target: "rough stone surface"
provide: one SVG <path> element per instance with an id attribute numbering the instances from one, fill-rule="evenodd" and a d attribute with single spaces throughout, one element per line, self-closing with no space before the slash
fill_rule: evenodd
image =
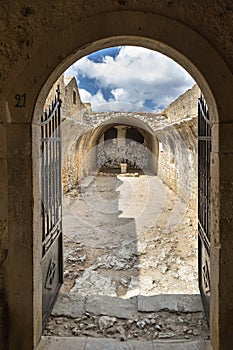
<path id="1" fill-rule="evenodd" d="M 200 295 L 176 295 L 174 298 L 174 295 L 160 295 L 148 297 L 138 295 L 137 299 L 138 301 L 138 310 L 142 312 L 154 312 L 164 310 L 168 310 L 172 312 L 202 312 L 203 310 Z"/>
<path id="2" fill-rule="evenodd" d="M 200 96 L 200 91 L 199 86 L 195 84 L 192 89 L 188 90 L 177 99 L 164 109 L 161 114 L 166 117 L 171 121 L 177 120 L 181 120 L 185 118 L 196 117 L 197 115 L 197 101 Z"/>
<path id="3" fill-rule="evenodd" d="M 133 341 L 127 342 L 118 342 L 113 340 L 97 339 L 90 339 L 90 337 L 87 341 L 86 348 L 88 350 L 94 350 L 92 349 L 99 350 L 138 350 L 142 349 L 149 350 L 153 350 L 153 346 L 152 342 L 143 342 L 138 343 Z"/>
<path id="4" fill-rule="evenodd" d="M 115 322 L 117 321 L 115 317 L 103 316 L 102 315 L 99 319 L 99 327 L 101 331 L 103 331 L 109 328 L 114 325 Z"/>
<path id="5" fill-rule="evenodd" d="M 126 319 L 129 318 L 133 318 L 137 313 L 137 298 L 135 297 L 129 300 L 111 297 L 104 295 L 106 296 L 91 296 L 87 297 L 86 307 L 86 311 L 92 313 L 96 315 L 103 315 L 114 316 L 120 318 Z"/>
<path id="6" fill-rule="evenodd" d="M 143 171 L 151 171 L 156 174 L 174 191 L 189 204 L 189 201 L 195 208 L 197 197 L 197 100 L 200 88 L 196 85 L 177 99 L 160 114 L 150 113 L 128 113 L 124 112 L 92 113 L 77 104 L 77 113 L 64 107 L 63 116 L 63 185 L 64 191 L 71 191 L 82 179 L 86 180 L 86 176 L 103 167 L 114 168 L 119 168 L 121 163 L 124 159 L 131 168 L 143 169 Z M 126 142 L 126 133 L 121 134 L 111 142 L 103 142 L 103 136 L 106 129 L 105 123 L 117 123 L 123 123 L 125 119 L 129 125 L 135 125 L 144 135 L 144 145 L 137 142 Z M 63 97 L 69 101 L 64 103 L 70 108 L 70 103 L 67 91 Z M 121 132 L 122 124 L 114 127 Z"/>
<path id="7" fill-rule="evenodd" d="M 199 309 L 199 301 L 195 295 L 193 298 L 191 313 L 182 307 L 177 311 L 174 310 L 173 306 L 169 308 L 169 296 L 164 295 L 160 297 L 164 300 L 163 304 L 160 299 L 160 305 L 165 304 L 168 297 L 168 302 L 166 306 L 155 312 L 145 312 L 139 309 L 140 305 L 137 301 L 137 297 L 130 299 L 113 298 L 104 296 L 94 296 L 86 298 L 83 313 L 80 317 L 75 317 L 71 309 L 67 309 L 67 304 L 59 308 L 55 316 L 51 316 L 45 328 L 44 335 L 65 336 L 74 336 L 79 337 L 88 336 L 94 338 L 108 338 L 116 339 L 123 342 L 134 339 L 138 341 L 165 340 L 182 340 L 207 339 L 209 334 L 204 314 Z M 76 295 L 69 294 L 74 309 L 79 308 L 79 301 L 75 306 Z M 179 304 L 184 297 L 175 294 L 173 297 L 176 304 Z M 157 301 L 157 296 L 152 297 L 148 297 L 148 303 L 155 304 L 153 300 Z M 192 295 L 189 299 L 189 304 L 191 304 Z M 61 299 L 57 302 L 62 303 L 64 299 Z"/>
<path id="8" fill-rule="evenodd" d="M 229 349 L 232 345 L 233 332 L 229 331 L 233 323 L 233 314 L 229 312 L 229 297 L 232 293 L 232 281 L 233 261 L 231 232 L 233 224 L 231 218 L 226 217 L 229 209 L 232 213 L 232 198 L 228 191 L 230 162 L 224 155 L 223 146 L 219 139 L 228 139 L 228 152 L 232 152 L 232 132 L 228 132 L 232 126 L 232 82 L 233 53 L 232 30 L 232 2 L 228 0 L 196 1 L 183 0 L 177 1 L 149 0 L 109 1 L 78 1 L 74 4 L 71 0 L 55 2 L 18 0 L 20 1 L 1 1 L 0 8 L 1 17 L 0 106 L 0 117 L 6 138 L 1 138 L 1 149 L 7 148 L 7 152 L 2 154 L 4 169 L 4 175 L 1 179 L 1 219 L 7 225 L 1 246 L 7 256 L 2 265 L 3 280 L 1 293 L 9 313 L 9 320 L 3 323 L 3 328 L 9 332 L 8 342 L 0 344 L 4 349 L 11 348 L 32 349 L 39 339 L 41 330 L 41 309 L 39 291 L 41 287 L 40 250 L 42 233 L 39 216 L 41 200 L 39 186 L 39 158 L 32 160 L 32 154 L 25 155 L 22 151 L 27 143 L 29 152 L 39 153 L 40 145 L 35 143 L 35 134 L 40 128 L 40 117 L 45 98 L 53 82 L 69 64 L 84 55 L 107 46 L 131 44 L 147 46 L 159 50 L 176 60 L 191 72 L 200 84 L 211 108 L 211 120 L 216 123 L 218 136 L 214 137 L 213 148 L 218 160 L 213 163 L 212 193 L 213 203 L 213 225 L 212 230 L 215 246 L 211 249 L 212 279 L 212 318 L 214 322 L 211 336 L 216 349 Z M 21 124 L 26 130 L 17 140 L 10 130 L 13 124 Z M 15 96 L 25 94 L 28 98 L 24 108 L 17 108 Z M 224 200 L 227 191 L 227 201 Z"/>
<path id="9" fill-rule="evenodd" d="M 63 349 L 72 350 L 85 350 L 85 346 L 87 341 L 87 337 L 81 337 L 77 338 L 73 337 L 57 337 L 54 336 L 50 337 L 42 337 L 39 345 L 37 349 L 38 350 L 65 350 Z"/>
<path id="10" fill-rule="evenodd" d="M 51 314 L 54 316 L 58 316 L 62 315 L 70 317 L 80 317 L 83 315 L 84 309 L 84 304 L 85 298 L 81 296 L 77 295 L 74 295 L 70 296 L 67 294 L 59 294 L 57 301 L 54 306 Z"/>
<path id="11" fill-rule="evenodd" d="M 150 152 L 146 146 L 134 141 L 133 141 L 126 145 L 118 145 L 117 142 L 109 143 L 111 142 L 100 143 L 98 146 L 97 164 L 99 168 L 104 166 L 110 168 L 120 168 L 120 163 L 126 162 L 129 167 L 136 169 L 150 169 L 149 162 L 150 156 Z M 114 141 L 117 139 L 113 140 Z"/>
<path id="12" fill-rule="evenodd" d="M 174 342 L 168 341 L 164 342 L 152 341 L 145 341 L 143 342 L 131 340 L 126 342 L 120 342 L 115 340 L 105 339 L 82 338 L 62 337 L 42 337 L 41 341 L 39 345 L 38 350 L 61 350 L 65 349 L 74 350 L 135 350 L 211 350 L 211 347 L 209 341 L 197 340 L 199 341 L 187 341 L 179 342 L 181 341 Z"/>
<path id="13" fill-rule="evenodd" d="M 86 296 L 84 303 L 84 313 L 78 318 L 61 312 L 51 317 L 45 330 L 46 335 L 103 337 L 108 338 L 114 337 L 119 340 L 133 339 L 142 340 L 192 339 L 209 336 L 198 296 L 178 296 L 176 300 L 168 295 L 152 295 L 172 291 L 178 293 L 186 288 L 189 293 L 197 292 L 197 269 L 196 232 L 193 212 L 190 208 L 187 214 L 181 210 L 183 208 L 176 195 L 153 176 L 140 175 L 136 177 L 101 173 L 81 192 L 75 191 L 65 196 L 64 214 L 65 262 L 65 282 L 62 288 L 63 292 L 69 292 L 69 298 L 77 294 Z M 154 199 L 152 206 L 148 194 Z M 191 250 L 188 249 L 187 242 L 189 240 Z M 151 189 L 145 192 L 145 185 Z M 136 226 L 131 218 L 135 218 Z M 139 294 L 146 295 L 135 297 Z"/>
<path id="14" fill-rule="evenodd" d="M 197 244 L 196 213 L 193 209 L 188 207 L 168 188 L 155 176 L 141 174 L 137 177 L 129 176 L 128 177 L 106 173 L 98 176 L 94 180 L 86 190 L 80 194 L 77 190 L 64 197 L 63 223 L 64 237 L 65 278 L 62 292 L 76 292 L 81 295 L 100 294 L 104 295 L 129 297 L 138 295 L 173 294 L 171 293 L 188 294 L 198 293 L 197 274 Z"/>
<path id="15" fill-rule="evenodd" d="M 90 294 L 94 294 L 97 292 L 101 295 L 106 295 L 116 296 L 116 287 L 115 283 L 111 278 L 107 276 L 103 276 L 97 272 L 92 270 L 93 269 L 86 269 L 82 276 L 76 279 L 75 284 L 71 290 L 69 291 L 72 293 L 77 293 L 77 294 L 85 296 Z"/>

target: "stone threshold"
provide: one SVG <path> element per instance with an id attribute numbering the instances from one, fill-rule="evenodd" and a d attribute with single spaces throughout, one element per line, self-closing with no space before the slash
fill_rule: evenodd
<path id="1" fill-rule="evenodd" d="M 43 336 L 36 350 L 212 350 L 209 340 L 201 339 L 194 341 L 173 341 L 169 340 L 163 341 L 139 341 L 131 340 L 124 342 L 120 342 L 116 340 L 109 339 L 103 338 L 79 337 L 63 337 L 47 336 Z"/>
<path id="2" fill-rule="evenodd" d="M 188 295 L 184 294 L 178 294 L 166 295 L 164 294 L 152 296 L 144 296 L 140 295 L 127 299 L 123 299 L 119 297 L 114 297 L 103 295 L 91 295 L 86 297 L 70 293 L 68 294 L 59 294 L 58 299 L 52 311 L 52 316 L 56 316 L 81 317 L 86 312 L 92 313 L 96 315 L 105 315 L 113 317 L 117 317 L 126 319 L 137 316 L 139 313 L 146 312 L 157 312 L 162 311 L 191 313 L 198 312 L 203 312 L 203 308 L 201 303 L 201 299 L 199 294 Z"/>
<path id="3" fill-rule="evenodd" d="M 44 337 L 74 338 L 84 339 L 96 339 L 97 344 L 103 337 L 107 343 L 111 340 L 120 346 L 125 343 L 130 344 L 146 344 L 147 347 L 155 342 L 158 346 L 164 342 L 171 341 L 169 344 L 183 343 L 188 345 L 196 342 L 200 343 L 205 339 L 209 339 L 209 331 L 205 319 L 202 306 L 200 299 L 200 295 L 166 295 L 144 296 L 139 295 L 128 299 L 99 295 L 82 296 L 74 294 L 60 294 L 49 319 L 44 331 Z"/>

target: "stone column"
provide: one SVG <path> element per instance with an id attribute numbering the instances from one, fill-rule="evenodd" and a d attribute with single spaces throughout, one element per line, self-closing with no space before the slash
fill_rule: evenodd
<path id="1" fill-rule="evenodd" d="M 8 254 L 8 189 L 7 158 L 7 124 L 5 118 L 4 108 L 0 107 L 0 349 L 7 349 L 7 341 L 8 323 L 6 289 L 6 280 L 5 267 Z"/>
<path id="2" fill-rule="evenodd" d="M 9 349 L 15 349 L 16 342 L 19 348 L 27 350 L 33 349 L 33 329 L 34 325 L 33 300 L 33 248 L 34 244 L 33 239 L 33 203 L 34 201 L 32 187 L 32 156 L 31 151 L 32 147 L 31 130 L 31 123 L 13 121 L 7 125 L 8 187 L 8 254 L 6 263 L 7 279 L 7 297 L 9 309 L 9 326 L 8 330 L 9 340 Z M 41 235 L 37 226 L 37 236 Z M 36 287 L 38 291 L 40 291 L 38 283 Z M 37 268 L 40 263 L 37 259 Z M 15 114 L 17 118 L 17 110 Z"/>
<path id="3" fill-rule="evenodd" d="M 211 314 L 211 340 L 214 350 L 227 350 L 232 348 L 233 340 L 233 122 L 216 124 L 212 128 L 213 147 L 212 152 L 212 170 L 211 174 L 212 178 L 211 201 L 211 230 L 212 234 L 211 239 Z"/>
<path id="4" fill-rule="evenodd" d="M 117 134 L 118 147 L 125 146 L 126 144 L 126 131 L 127 127 L 125 126 L 118 126 L 117 129 L 118 133 Z"/>

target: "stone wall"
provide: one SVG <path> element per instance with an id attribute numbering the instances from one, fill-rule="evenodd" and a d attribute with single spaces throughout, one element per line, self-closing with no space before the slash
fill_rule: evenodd
<path id="1" fill-rule="evenodd" d="M 67 110 L 63 110 L 62 132 L 63 136 L 63 188 L 65 192 L 78 185 L 82 178 L 103 165 L 109 167 L 118 167 L 121 161 L 128 158 L 131 165 L 136 168 L 151 168 L 163 181 L 167 185 L 192 206 L 196 206 L 197 194 L 197 101 L 200 91 L 196 84 L 192 89 L 189 90 L 163 110 L 161 114 L 116 112 L 112 113 L 92 113 L 84 108 L 82 102 L 73 110 L 72 115 Z M 140 130 L 144 134 L 146 147 L 136 143 L 127 144 L 123 139 L 123 143 L 115 142 L 102 143 L 105 130 L 118 122 L 121 126 L 116 127 L 123 131 L 131 126 Z M 63 105 L 68 106 L 66 100 Z M 159 140 L 159 151 L 157 146 Z M 72 85 L 70 91 L 72 92 Z"/>
<path id="2" fill-rule="evenodd" d="M 98 168 L 103 166 L 115 168 L 119 168 L 122 161 L 128 159 L 128 164 L 134 168 L 153 169 L 163 181 L 167 185 L 181 197 L 195 206 L 197 198 L 197 100 L 201 92 L 197 85 L 186 92 L 164 109 L 160 114 L 146 113 L 128 113 L 124 112 L 96 113 L 91 112 L 90 106 L 86 106 L 81 102 L 75 78 L 66 78 L 62 77 L 55 83 L 46 101 L 48 105 L 53 97 L 58 83 L 60 87 L 62 99 L 62 136 L 63 162 L 62 171 L 63 189 L 65 193 L 79 184 L 82 178 Z M 145 138 L 145 146 L 135 142 L 126 143 L 126 130 L 130 125 L 142 132 Z M 117 128 L 119 137 L 121 133 L 124 137 L 103 143 L 103 134 L 112 124 Z M 156 137 L 159 142 L 159 149 L 154 145 Z M 75 104 L 73 98 L 74 91 L 76 95 Z M 143 125 L 143 129 L 138 127 Z M 152 162 L 156 163 L 153 167 Z M 119 125 L 115 126 L 118 121 Z"/>
<path id="3" fill-rule="evenodd" d="M 157 135 L 159 142 L 158 173 L 158 175 L 163 181 L 167 185 L 173 190 L 189 205 L 196 208 L 197 202 L 197 171 L 198 167 L 197 160 L 197 118 L 193 117 L 174 124 L 161 130 Z"/>
<path id="4" fill-rule="evenodd" d="M 54 83 L 51 89 L 49 94 L 46 99 L 44 107 L 44 110 L 48 110 L 52 103 L 56 94 L 57 87 L 59 86 L 60 94 L 62 102 L 61 111 L 62 109 L 62 117 L 69 118 L 73 118 L 74 120 L 81 121 L 83 120 L 83 115 L 88 109 L 89 113 L 91 110 L 89 104 L 83 104 L 80 98 L 77 82 L 75 77 L 68 77 L 61 75 L 59 79 Z"/>
<path id="5" fill-rule="evenodd" d="M 141 169 L 148 169 L 150 165 L 149 159 L 150 157 L 150 153 L 147 147 L 135 141 L 131 141 L 130 143 L 121 145 L 118 144 L 116 139 L 114 139 L 113 142 L 104 142 L 100 143 L 97 147 L 97 165 L 99 168 L 103 166 L 110 168 L 120 168 L 120 163 L 128 163 L 128 168 Z"/>
<path id="6" fill-rule="evenodd" d="M 89 127 L 83 122 L 84 116 L 87 113 L 91 113 L 91 109 L 89 104 L 83 104 L 80 98 L 77 82 L 75 77 L 65 77 L 63 74 L 53 85 L 47 98 L 44 106 L 44 110 L 48 110 L 52 103 L 56 94 L 57 86 L 59 85 L 62 103 L 61 110 L 61 115 L 62 119 L 61 123 L 62 131 L 62 173 L 63 191 L 66 192 L 78 184 L 80 170 L 80 153 L 81 151 L 78 145 L 82 136 L 86 132 Z"/>
<path id="7" fill-rule="evenodd" d="M 198 99 L 200 96 L 200 90 L 197 84 L 195 84 L 192 88 L 188 90 L 177 99 L 164 109 L 161 114 L 165 117 L 170 121 L 174 121 L 179 120 L 186 118 L 196 117 L 197 115 L 197 103 Z"/>
<path id="8" fill-rule="evenodd" d="M 233 342 L 233 315 L 231 308 L 233 289 L 233 250 L 231 233 L 233 229 L 232 210 L 232 175 L 231 168 L 233 144 L 232 133 L 233 117 L 232 91 L 233 81 L 232 0 L 194 1 L 185 0 L 175 1 L 154 0 L 104 1 L 72 1 L 56 1 L 0 1 L 1 22 L 0 103 L 1 135 L 0 140 L 1 157 L 0 176 L 1 221 L 6 229 L 1 237 L 1 248 L 7 252 L 7 257 L 4 261 L 7 308 L 9 313 L 9 324 L 4 325 L 9 331 L 9 344 L 4 342 L 0 344 L 3 349 L 19 349 L 30 350 L 35 348 L 41 336 L 41 317 L 40 292 L 41 282 L 40 259 L 41 234 L 39 218 L 41 200 L 37 184 L 39 180 L 39 155 L 40 144 L 37 138 L 39 134 L 39 116 L 45 96 L 48 92 L 50 85 L 72 62 L 90 53 L 104 48 L 108 46 L 131 45 L 145 46 L 159 51 L 175 60 L 191 73 L 202 88 L 209 108 L 213 129 L 211 204 L 212 222 L 211 273 L 211 342 L 215 350 L 230 350 Z M 21 108 L 16 107 L 16 94 L 27 94 L 26 104 Z"/>
<path id="9" fill-rule="evenodd" d="M 88 169 L 85 163 L 85 157 L 89 149 L 86 145 L 86 140 L 89 134 L 87 131 L 87 135 L 81 133 L 81 130 L 79 130 L 80 134 L 77 135 L 75 141 L 71 145 L 64 156 L 63 160 L 62 173 L 63 192 L 65 193 L 78 186 L 79 182 L 86 176 L 89 174 Z M 76 127 L 73 128 L 76 129 Z"/>
<path id="10" fill-rule="evenodd" d="M 155 132 L 159 142 L 158 172 L 158 176 L 187 203 L 196 209 L 197 201 L 197 180 L 198 159 L 197 150 L 198 122 L 197 118 L 198 110 L 198 98 L 200 95 L 200 90 L 196 84 L 194 87 L 186 92 L 164 109 L 161 114 L 167 116 L 170 123 Z"/>

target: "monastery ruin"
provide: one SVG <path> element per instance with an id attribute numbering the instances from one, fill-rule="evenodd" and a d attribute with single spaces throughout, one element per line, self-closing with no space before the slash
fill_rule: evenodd
<path id="1" fill-rule="evenodd" d="M 183 94 L 160 113 L 114 112 L 93 113 L 90 104 L 82 103 L 75 78 L 60 77 L 52 89 L 46 101 L 45 109 L 49 107 L 59 85 L 62 101 L 61 116 L 62 147 L 63 217 L 64 251 L 64 283 L 44 332 L 48 336 L 83 336 L 113 338 L 125 341 L 133 338 L 142 341 L 157 339 L 195 339 L 208 337 L 208 328 L 200 302 L 198 285 L 197 246 L 197 130 L 198 99 L 201 92 L 197 85 Z M 181 310 L 168 310 L 176 326 L 166 322 L 167 316 L 162 306 L 156 321 L 153 307 L 158 295 L 178 295 Z M 135 302 L 140 303 L 141 297 L 145 305 L 150 301 L 151 305 L 142 306 L 136 311 Z M 152 327 L 153 323 L 158 325 L 159 332 Z M 122 307 L 130 311 L 122 314 Z M 182 323 L 179 324 L 179 317 L 182 313 Z M 115 309 L 111 310 L 111 303 L 115 304 Z M 184 306 L 185 313 L 180 312 Z"/>
<path id="2" fill-rule="evenodd" d="M 84 177 L 88 176 L 104 167 L 111 169 L 120 169 L 120 163 L 126 162 L 128 169 L 140 169 L 151 172 L 156 175 L 170 188 L 181 197 L 186 199 L 195 206 L 197 199 L 197 110 L 198 106 L 197 102 L 200 95 L 200 91 L 197 85 L 182 95 L 159 114 L 147 113 L 110 112 L 98 113 L 92 113 L 90 105 L 81 102 L 75 78 L 66 78 L 62 76 L 55 84 L 46 102 L 45 110 L 54 95 L 57 85 L 60 85 L 62 100 L 62 148 L 63 162 L 62 169 L 63 191 L 66 192 L 78 185 Z"/>
<path id="3" fill-rule="evenodd" d="M 0 348 L 4 350 L 107 350 L 140 349 L 187 350 L 231 350 L 233 341 L 233 199 L 233 137 L 233 107 L 232 98 L 233 80 L 232 1 L 177 0 L 140 0 L 73 1 L 13 0 L 0 2 L 0 179 Z M 203 94 L 198 103 L 198 123 L 190 106 L 197 108 L 197 101 L 188 92 L 158 115 L 138 113 L 91 113 L 91 106 L 80 103 L 75 79 L 60 81 L 60 92 L 48 102 L 51 106 L 43 113 L 47 96 L 56 81 L 76 61 L 99 50 L 124 45 L 139 46 L 159 52 L 176 61 L 192 76 Z M 182 100 L 192 99 L 188 109 Z M 182 290 L 190 294 L 181 295 Z"/>

